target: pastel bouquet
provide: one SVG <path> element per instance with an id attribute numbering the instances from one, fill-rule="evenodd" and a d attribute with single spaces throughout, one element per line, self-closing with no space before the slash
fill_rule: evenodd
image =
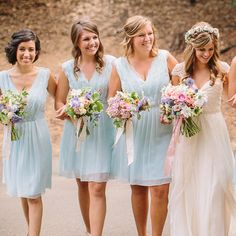
<path id="1" fill-rule="evenodd" d="M 86 134 L 90 134 L 87 124 L 87 120 L 89 120 L 96 126 L 100 117 L 101 113 L 103 110 L 103 105 L 101 101 L 100 100 L 100 93 L 96 91 L 93 91 L 89 88 L 85 88 L 81 89 L 72 89 L 69 94 L 67 98 L 66 108 L 65 111 L 68 115 L 70 117 L 73 119 L 78 121 L 77 124 L 77 137 L 79 137 L 85 126 Z"/>
<path id="2" fill-rule="evenodd" d="M 133 134 L 132 117 L 137 117 L 138 120 L 142 118 L 140 112 L 143 111 L 149 110 L 150 106 L 149 101 L 146 96 L 139 97 L 136 92 L 127 93 L 129 92 L 122 92 L 118 91 L 115 96 L 109 99 L 108 102 L 107 114 L 113 121 L 113 125 L 117 128 L 117 132 L 115 142 L 115 146 L 121 136 L 125 131 L 126 137 L 126 149 L 128 160 L 128 166 L 134 161 Z"/>
<path id="3" fill-rule="evenodd" d="M 0 96 L 0 123 L 8 127 L 9 128 L 10 127 L 11 138 L 11 142 L 19 139 L 20 138 L 20 134 L 18 130 L 16 129 L 15 124 L 19 122 L 23 121 L 24 117 L 25 117 L 26 113 L 25 109 L 27 104 L 27 99 L 28 93 L 26 90 L 22 90 L 22 92 L 18 93 L 16 93 L 10 90 L 4 90 Z"/>
<path id="4" fill-rule="evenodd" d="M 140 120 L 141 116 L 140 112 L 143 111 L 147 110 L 151 107 L 150 106 L 148 99 L 143 94 L 141 98 L 140 98 L 136 92 L 130 92 L 132 93 L 118 91 L 116 95 L 117 96 L 112 97 L 108 100 L 108 104 L 107 113 L 109 117 L 113 119 L 113 123 L 116 128 L 118 128 L 122 127 L 125 123 L 127 121 L 131 119 L 135 116 Z"/>
<path id="5" fill-rule="evenodd" d="M 207 102 L 207 97 L 202 91 L 197 89 L 192 78 L 186 78 L 182 83 L 177 86 L 174 86 L 170 84 L 162 89 L 162 93 L 160 105 L 160 121 L 163 123 L 170 123 L 174 120 L 178 122 L 180 121 L 180 131 L 183 135 L 187 137 L 191 137 L 198 133 L 200 129 L 196 123 L 193 118 L 198 116 L 202 113 L 203 109 L 203 105 Z"/>

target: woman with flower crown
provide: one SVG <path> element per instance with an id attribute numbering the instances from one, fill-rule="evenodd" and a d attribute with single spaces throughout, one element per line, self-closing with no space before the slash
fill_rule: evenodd
<path id="1" fill-rule="evenodd" d="M 186 48 L 184 52 L 184 62 L 176 65 L 172 72 L 173 80 L 173 84 L 178 84 L 189 78 L 192 78 L 196 89 L 206 94 L 208 100 L 203 108 L 203 112 L 195 121 L 200 128 L 200 132 L 190 138 L 180 135 L 176 146 L 174 159 L 172 165 L 172 190 L 170 194 L 169 212 L 170 216 L 170 228 L 172 236 L 228 236 L 231 217 L 236 215 L 236 204 L 234 196 L 233 173 L 234 160 L 229 137 L 225 121 L 221 112 L 221 100 L 223 89 L 227 92 L 229 97 L 236 93 L 236 85 L 232 80 L 228 80 L 227 76 L 229 69 L 228 64 L 219 60 L 219 31 L 203 21 L 193 26 L 185 35 L 186 44 Z"/>
<path id="2" fill-rule="evenodd" d="M 20 94 L 23 91 L 27 92 L 25 115 L 21 122 L 16 123 L 15 127 L 19 132 L 19 139 L 7 142 L 3 146 L 3 176 L 6 184 L 8 195 L 21 198 L 22 207 L 28 227 L 28 236 L 36 236 L 40 235 L 43 211 L 43 204 L 41 195 L 45 192 L 47 188 L 51 188 L 52 162 L 52 154 L 50 136 L 46 121 L 44 115 L 44 108 L 46 103 L 46 99 L 49 93 L 54 97 L 56 90 L 56 81 L 54 77 L 47 68 L 36 66 L 34 63 L 39 57 L 41 49 L 40 41 L 37 35 L 32 31 L 28 29 L 23 29 L 12 34 L 11 39 L 5 49 L 7 59 L 9 63 L 14 66 L 8 70 L 0 71 L 0 95 L 9 90 L 16 94 Z M 4 140 L 7 140 L 7 132 L 4 132 Z"/>
<path id="3" fill-rule="evenodd" d="M 111 163 L 112 147 L 114 140 L 113 127 L 112 122 L 106 113 L 108 83 L 112 68 L 114 57 L 109 55 L 104 55 L 104 50 L 99 35 L 98 27 L 93 22 L 86 20 L 78 20 L 72 25 L 71 32 L 71 39 L 73 46 L 72 54 L 74 58 L 67 61 L 62 64 L 62 69 L 59 74 L 58 88 L 56 95 L 56 100 L 57 118 L 61 119 L 65 119 L 65 125 L 61 143 L 60 156 L 60 175 L 70 178 L 75 178 L 78 186 L 78 198 L 82 215 L 88 235 L 98 236 L 102 234 L 106 211 L 106 195 L 105 197 L 106 184 L 110 176 L 110 167 Z M 89 120 L 87 124 L 90 134 L 86 136 L 85 140 L 81 144 L 78 150 L 77 146 L 76 127 L 68 117 L 65 111 L 67 97 L 70 89 L 82 89 L 87 88 L 100 93 L 101 102 L 103 103 L 103 111 L 96 127 Z"/>
<path id="4" fill-rule="evenodd" d="M 152 236 L 161 236 L 167 212 L 169 184 L 171 180 L 170 176 L 164 176 L 164 162 L 172 131 L 172 126 L 160 124 L 159 104 L 161 93 L 161 88 L 170 82 L 170 73 L 177 61 L 167 50 L 157 49 L 157 38 L 155 28 L 153 24 L 148 18 L 141 16 L 134 16 L 127 19 L 124 29 L 124 38 L 123 43 L 125 50 L 125 56 L 118 58 L 114 67 L 109 85 L 109 97 L 114 97 L 117 91 L 132 92 L 137 92 L 140 97 L 143 93 L 149 99 L 151 107 L 149 111 L 143 112 L 140 120 L 132 119 L 133 129 L 133 148 L 134 152 L 132 164 L 128 165 L 129 154 L 127 154 L 126 142 L 129 135 L 122 135 L 117 143 L 114 147 L 112 167 L 111 173 L 113 177 L 122 180 L 126 180 L 131 186 L 131 199 L 134 216 L 138 233 L 139 236 L 147 236 L 146 230 L 149 202 L 149 191 L 151 198 L 150 211 L 152 230 Z"/>

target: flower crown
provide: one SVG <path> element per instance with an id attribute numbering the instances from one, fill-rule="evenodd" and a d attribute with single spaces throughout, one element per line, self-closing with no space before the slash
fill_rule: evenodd
<path id="1" fill-rule="evenodd" d="M 219 32 L 218 28 L 214 28 L 210 26 L 206 25 L 202 26 L 198 26 L 194 28 L 193 28 L 186 32 L 185 37 L 185 42 L 188 43 L 190 42 L 192 38 L 193 38 L 200 33 L 207 32 L 205 33 L 214 34 L 218 39 L 219 37 Z"/>

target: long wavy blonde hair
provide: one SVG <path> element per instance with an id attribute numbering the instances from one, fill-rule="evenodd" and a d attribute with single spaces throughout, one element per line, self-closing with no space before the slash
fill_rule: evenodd
<path id="1" fill-rule="evenodd" d="M 191 35 L 187 41 L 187 45 L 184 51 L 185 71 L 185 78 L 193 75 L 196 57 L 196 49 L 200 49 L 206 45 L 210 42 L 212 42 L 214 46 L 214 51 L 213 55 L 209 61 L 208 64 L 210 72 L 210 77 L 211 83 L 210 81 L 211 86 L 213 86 L 217 77 L 221 74 L 221 71 L 219 62 L 219 35 L 215 34 L 213 28 L 209 23 L 205 22 L 200 22 L 196 24 L 187 32 L 189 32 L 193 31 L 195 33 Z M 207 28 L 211 30 L 208 31 L 203 29 Z M 193 30 L 197 28 L 201 30 Z"/>
<path id="2" fill-rule="evenodd" d="M 154 40 L 150 55 L 153 57 L 157 55 L 158 48 L 157 47 L 157 31 L 153 24 L 149 19 L 145 17 L 140 15 L 136 15 L 129 18 L 127 20 L 124 26 L 123 27 L 124 36 L 123 40 L 121 44 L 123 45 L 126 57 L 134 53 L 133 42 L 133 38 L 138 35 L 138 33 L 140 30 L 141 29 L 148 24 L 150 24 L 152 28 L 154 36 Z"/>
<path id="3" fill-rule="evenodd" d="M 77 74 L 75 73 L 80 71 L 80 68 L 78 64 L 78 61 L 81 55 L 81 52 L 79 47 L 78 46 L 78 41 L 81 35 L 81 32 L 84 30 L 94 33 L 98 36 L 99 42 L 99 46 L 98 50 L 95 55 L 96 65 L 96 69 L 100 74 L 103 69 L 105 64 L 105 63 L 103 59 L 104 53 L 104 49 L 99 36 L 99 32 L 97 27 L 96 24 L 90 21 L 86 20 L 78 20 L 72 25 L 71 32 L 71 40 L 73 44 L 72 55 L 74 58 L 74 72 L 75 76 Z"/>

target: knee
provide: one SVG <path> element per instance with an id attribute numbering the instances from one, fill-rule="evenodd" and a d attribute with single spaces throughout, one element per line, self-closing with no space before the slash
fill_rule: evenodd
<path id="1" fill-rule="evenodd" d="M 88 191 L 88 182 L 83 182 L 79 180 L 81 179 L 76 179 L 77 185 L 80 191 Z"/>
<path id="2" fill-rule="evenodd" d="M 169 186 L 156 186 L 152 188 L 151 189 L 151 194 L 152 198 L 154 198 L 160 201 L 167 200 L 168 198 L 169 190 Z"/>
<path id="3" fill-rule="evenodd" d="M 107 186 L 103 183 L 89 183 L 89 190 L 91 197 L 100 198 L 104 198 L 105 196 L 105 186 Z"/>
<path id="4" fill-rule="evenodd" d="M 148 187 L 142 186 L 138 186 L 132 185 L 131 188 L 133 197 L 134 196 L 146 196 L 148 193 Z"/>
<path id="5" fill-rule="evenodd" d="M 42 202 L 41 197 L 34 199 L 27 199 L 29 205 L 37 205 L 41 204 L 41 200 Z"/>

